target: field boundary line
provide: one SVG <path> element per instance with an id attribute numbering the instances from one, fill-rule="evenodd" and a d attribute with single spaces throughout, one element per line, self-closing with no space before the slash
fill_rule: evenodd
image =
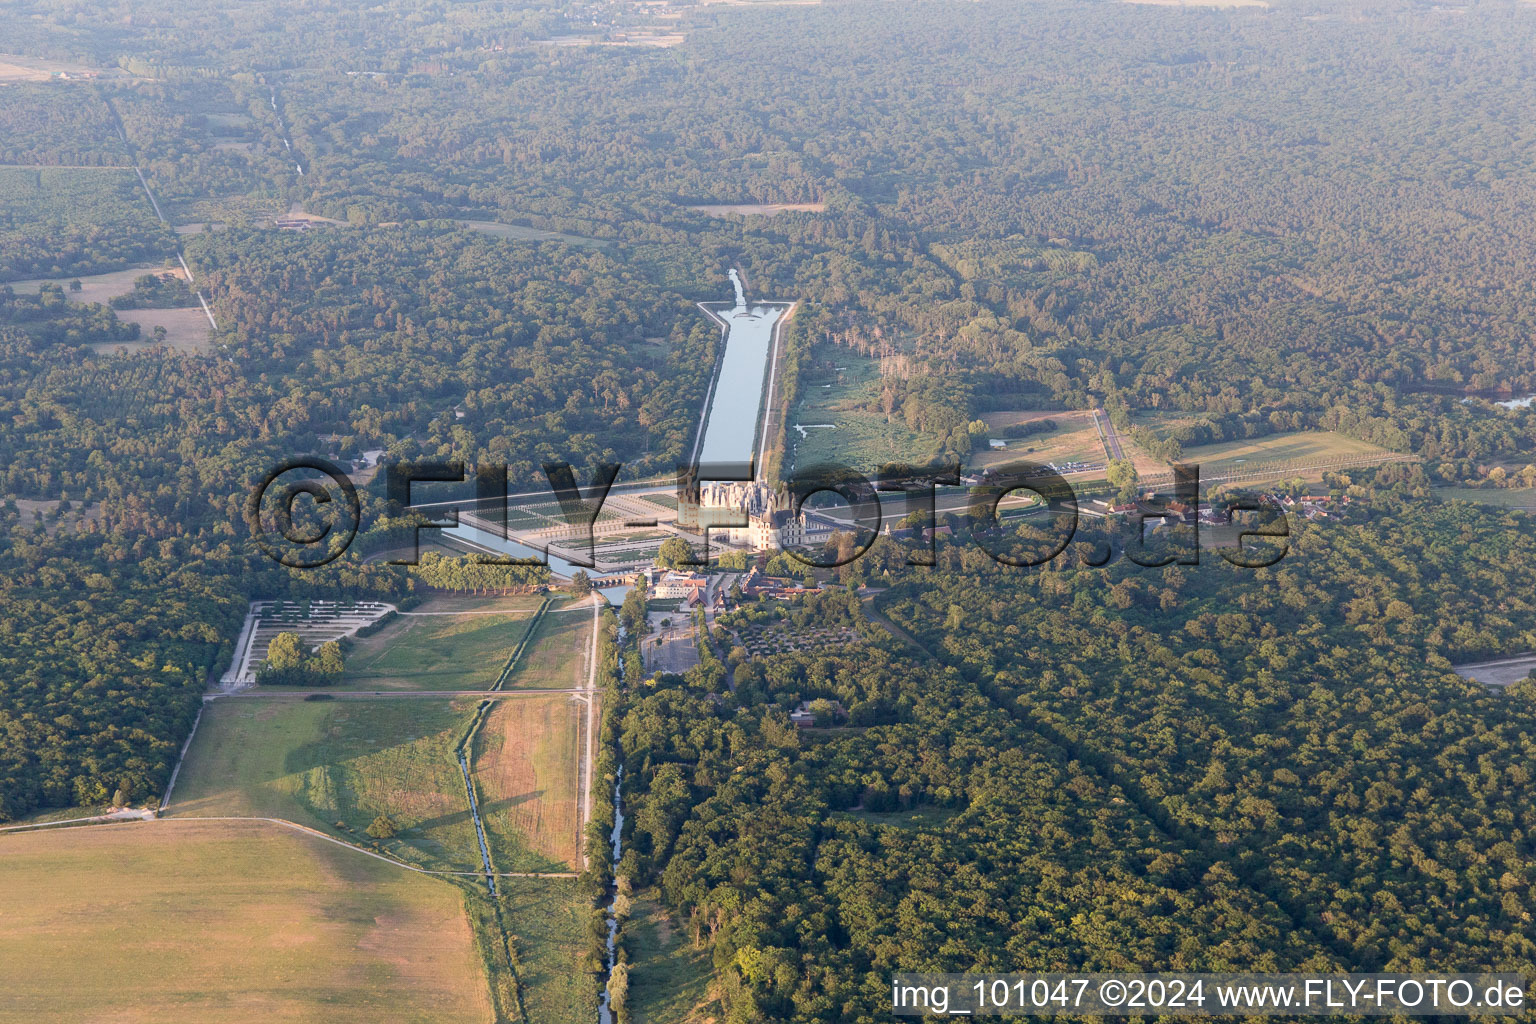
<path id="1" fill-rule="evenodd" d="M 489 692 L 499 692 L 503 690 L 507 680 L 531 642 L 534 634 L 552 602 L 551 598 L 547 594 L 526 627 L 517 645 L 511 653 L 501 672 Z"/>
<path id="2" fill-rule="evenodd" d="M 202 717 L 207 706 L 206 702 L 200 702 L 197 714 L 188 735 L 181 748 L 179 755 L 156 813 L 163 813 L 169 805 L 182 766 L 195 736 Z"/>
<path id="3" fill-rule="evenodd" d="M 8 827 L 0 831 L 40 830 L 59 825 L 63 831 L 92 827 L 91 823 L 195 824 L 201 822 L 257 822 L 276 825 L 311 836 L 415 873 L 434 876 L 453 877 L 484 877 L 482 871 L 456 871 L 427 869 L 368 849 L 327 834 L 317 829 L 285 819 L 256 816 L 196 816 L 164 818 L 95 816 L 81 819 L 67 819 L 74 824 L 40 822 Z M 496 877 L 531 878 L 580 878 L 579 872 L 496 872 Z"/>

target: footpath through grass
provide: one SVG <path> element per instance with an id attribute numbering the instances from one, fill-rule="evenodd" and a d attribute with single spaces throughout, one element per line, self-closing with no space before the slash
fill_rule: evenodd
<path id="1" fill-rule="evenodd" d="M 207 708 L 183 767 L 168 815 L 178 817 L 257 816 L 289 819 L 368 847 L 376 844 L 365 832 L 378 815 L 387 814 L 400 830 L 395 838 L 377 842 L 380 851 L 432 870 L 479 870 L 480 858 L 462 778 L 452 751 L 474 711 L 471 701 L 446 699 L 314 701 L 276 698 L 214 701 Z"/>

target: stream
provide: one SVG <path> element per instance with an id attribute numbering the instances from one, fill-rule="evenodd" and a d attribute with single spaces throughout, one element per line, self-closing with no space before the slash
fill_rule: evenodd
<path id="1" fill-rule="evenodd" d="M 482 822 L 478 810 L 474 787 L 470 777 L 465 755 L 462 748 L 456 753 L 464 778 L 481 853 L 487 883 L 490 894 L 493 898 L 497 896 L 495 877 L 489 858 L 487 842 Z"/>
<path id="2" fill-rule="evenodd" d="M 623 768 L 622 762 L 617 769 L 613 793 L 614 809 L 614 823 L 610 838 L 614 879 L 614 898 L 607 908 L 607 965 L 610 975 L 616 963 L 616 950 L 618 926 L 615 910 L 617 895 L 617 872 L 622 852 L 622 830 L 624 819 L 622 811 L 621 792 Z M 610 995 L 606 983 L 600 999 L 599 1012 L 599 1024 L 613 1024 L 613 1014 L 610 1008 Z M 625 636 L 624 628 L 620 626 L 618 632 L 618 645 L 620 653 L 617 669 L 621 686 L 624 678 L 624 666 L 622 658 Z"/>

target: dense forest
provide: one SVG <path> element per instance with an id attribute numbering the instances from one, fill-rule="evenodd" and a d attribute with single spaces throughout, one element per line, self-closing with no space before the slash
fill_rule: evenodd
<path id="1" fill-rule="evenodd" d="M 1036 571 L 1001 567 L 961 540 L 942 545 L 935 569 L 907 568 L 903 549 L 872 551 L 870 571 L 888 586 L 872 601 L 859 645 L 751 660 L 728 676 L 712 666 L 630 688 L 617 733 L 631 793 L 632 842 L 620 872 L 635 887 L 655 884 L 710 950 L 737 1020 L 881 1020 L 890 970 L 1422 970 L 1441 964 L 1526 972 L 1536 961 L 1526 910 L 1533 876 L 1530 696 L 1491 694 L 1449 672 L 1449 660 L 1531 645 L 1533 563 L 1518 518 L 1403 500 L 1401 484 L 1372 493 L 1373 512 L 1301 531 L 1288 558 L 1272 570 L 1240 570 L 1221 562 L 1148 571 L 1122 561 L 1101 570 L 1064 558 Z M 819 697 L 849 708 L 848 725 L 799 733 L 786 711 Z M 815 614 L 830 623 L 845 615 L 834 601 Z"/>

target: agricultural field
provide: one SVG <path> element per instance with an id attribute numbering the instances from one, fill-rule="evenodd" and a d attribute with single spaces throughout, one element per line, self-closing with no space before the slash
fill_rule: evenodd
<path id="1" fill-rule="evenodd" d="M 365 846 L 373 843 L 365 831 L 379 814 L 389 814 L 400 834 L 378 845 L 391 856 L 435 870 L 477 870 L 480 866 L 478 844 L 454 750 L 473 718 L 473 702 L 424 699 L 333 700 L 227 698 L 209 703 L 182 768 L 167 814 L 172 817 L 273 817 L 295 821 Z"/>
<path id="2" fill-rule="evenodd" d="M 524 1002 L 529 1020 L 537 1024 L 590 1024 L 597 1019 L 597 993 L 591 976 L 582 968 L 591 907 L 581 895 L 575 879 L 530 879 L 506 878 L 499 883 L 502 912 L 520 956 L 519 976 L 524 986 Z"/>
<path id="3" fill-rule="evenodd" d="M 370 1024 L 381 1021 L 481 1024 L 491 1017 L 487 986 L 459 888 L 271 824 L 187 820 L 0 836 L 0 1019 L 4 1024 L 54 1020 L 148 1022 L 183 1020 L 212 1024 L 258 1020 Z"/>
<path id="4" fill-rule="evenodd" d="M 592 630 L 592 610 L 589 601 L 569 602 L 559 607 L 552 605 L 537 624 L 533 636 L 504 687 L 510 689 L 570 689 L 584 686 L 587 679 Z"/>
<path id="5" fill-rule="evenodd" d="M 340 690 L 359 689 L 465 690 L 488 689 L 493 686 L 527 631 L 540 602 L 539 598 L 509 600 L 496 608 L 457 614 L 400 615 L 373 636 L 352 638 Z M 505 608 L 505 614 L 493 613 Z"/>
<path id="6" fill-rule="evenodd" d="M 909 428 L 899 415 L 889 419 L 878 408 L 880 378 L 877 361 L 847 350 L 820 345 L 801 385 L 799 398 L 788 419 L 785 467 L 804 468 L 827 462 L 841 463 L 868 473 L 889 462 L 901 460 L 920 460 L 930 455 L 931 442 Z"/>
<path id="7" fill-rule="evenodd" d="M 555 871 L 580 870 L 581 834 L 579 787 L 585 705 L 566 695 L 498 700 L 491 708 L 475 738 L 471 762 L 493 864 L 501 871 Z"/>
<path id="8" fill-rule="evenodd" d="M 143 265 L 157 265 L 175 252 L 175 236 L 158 221 L 131 168 L 111 167 L 81 169 L 0 167 L 0 282 L 40 277 L 67 282 L 73 277 Z M 131 291 L 131 278 L 119 293 Z"/>
<path id="9" fill-rule="evenodd" d="M 628 1008 L 632 1024 L 704 1024 L 724 1015 L 713 984 L 709 950 L 694 946 L 683 925 L 672 917 L 650 892 L 636 898 L 624 932 L 624 944 L 630 955 Z"/>

